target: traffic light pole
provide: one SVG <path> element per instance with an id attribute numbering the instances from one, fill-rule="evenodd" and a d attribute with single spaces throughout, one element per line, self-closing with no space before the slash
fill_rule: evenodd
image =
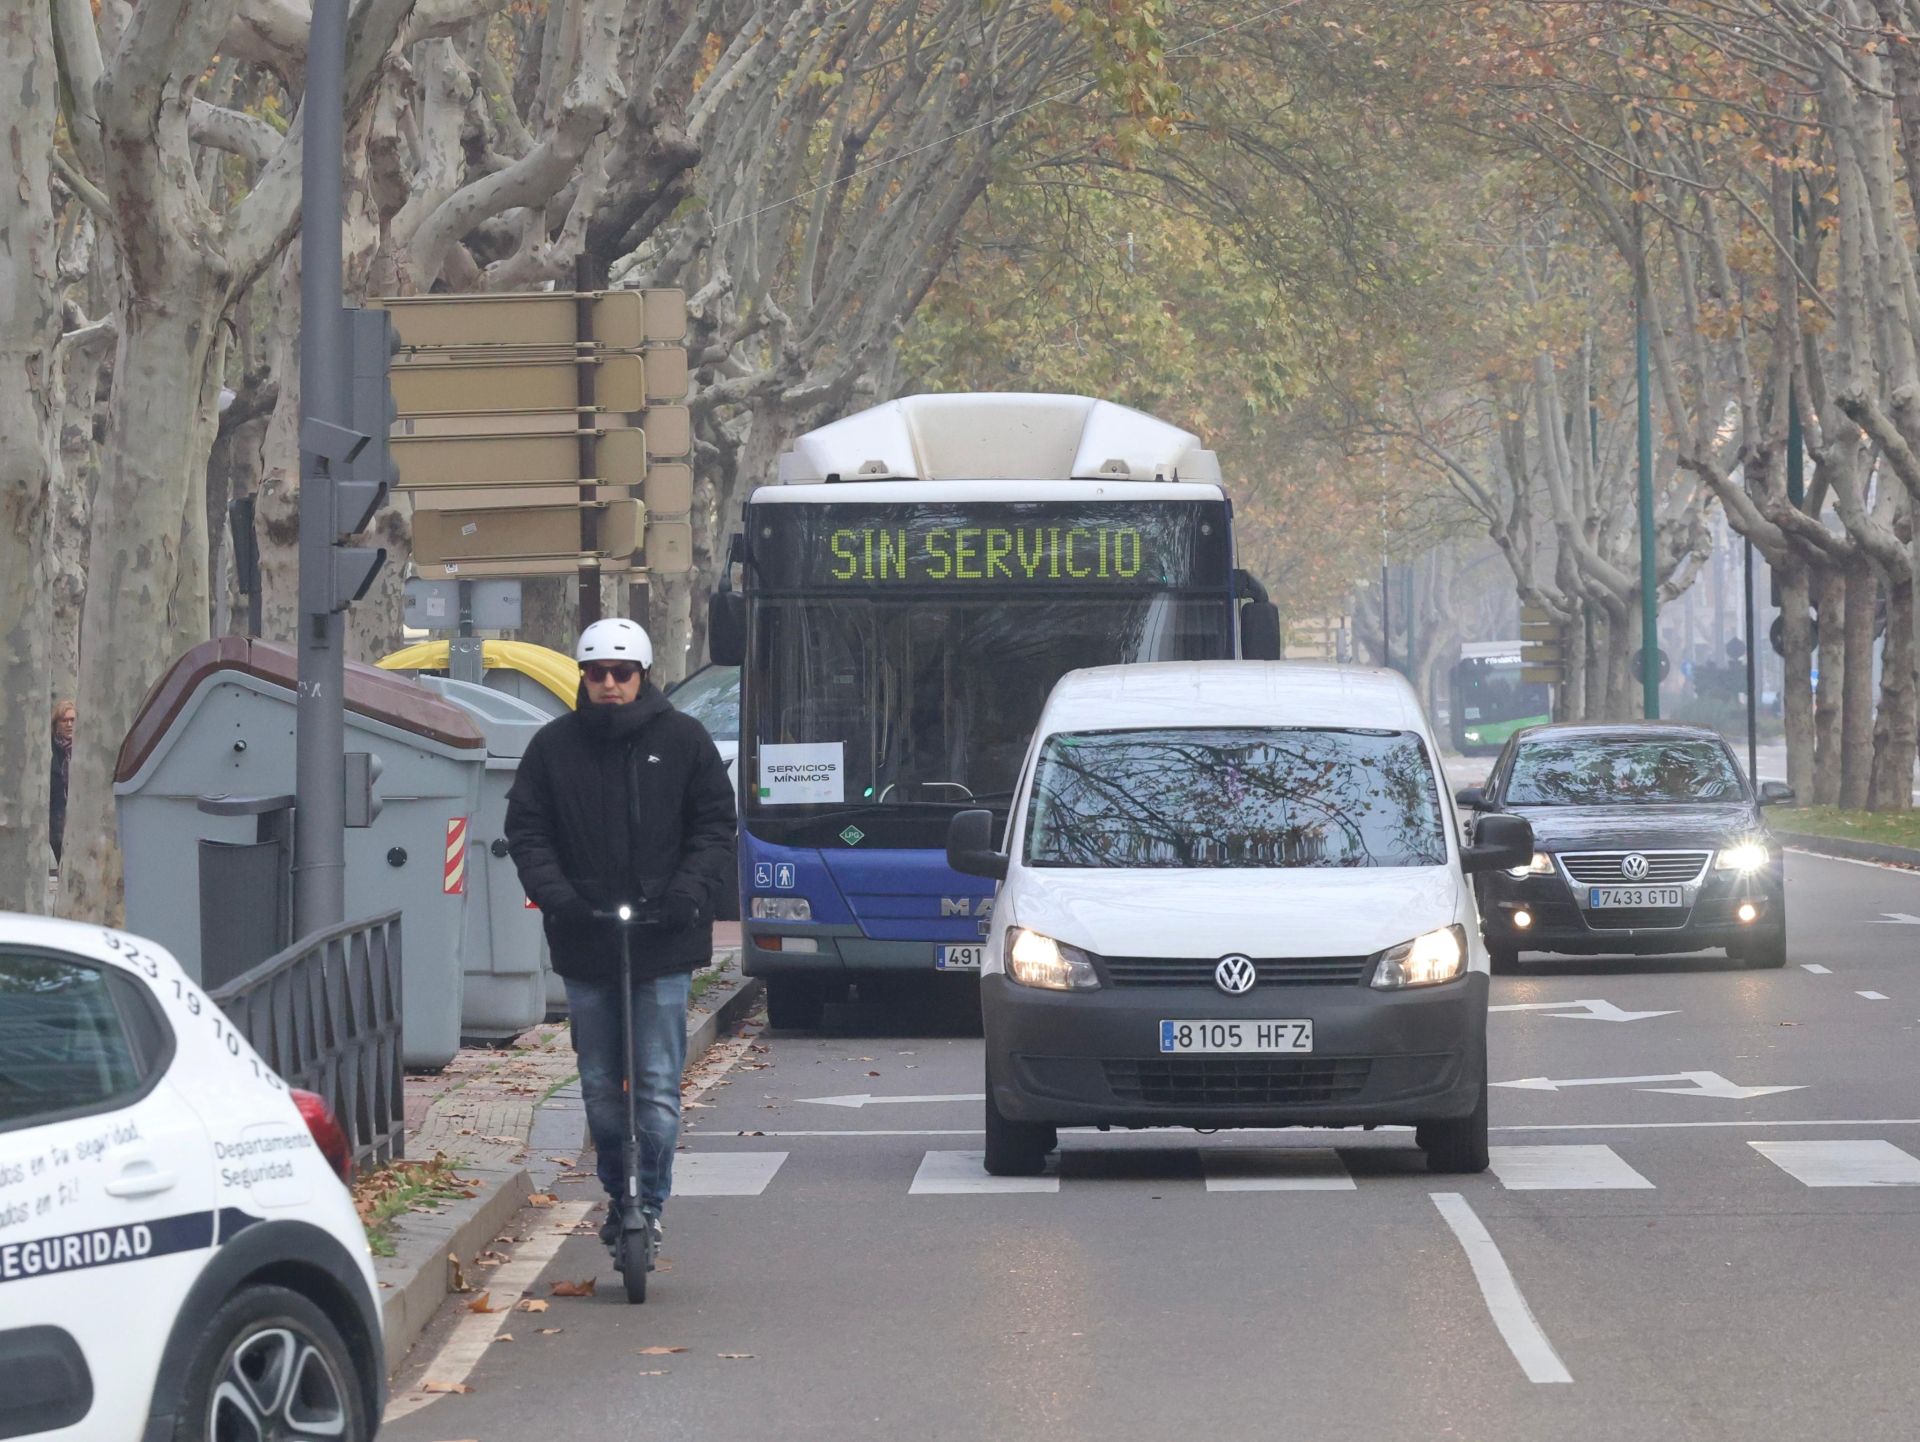
<path id="1" fill-rule="evenodd" d="M 348 419 L 348 350 L 342 306 L 342 192 L 346 0 L 314 0 L 303 97 L 300 386 L 302 431 L 298 554 L 299 596 L 294 893 L 294 931 L 301 938 L 344 921 L 344 614 L 333 607 L 334 469 L 345 457 L 324 458 L 327 433 L 344 429 Z"/>

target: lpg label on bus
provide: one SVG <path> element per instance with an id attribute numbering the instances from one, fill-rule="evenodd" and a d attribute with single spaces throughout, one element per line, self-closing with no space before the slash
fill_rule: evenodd
<path id="1" fill-rule="evenodd" d="M 757 799 L 766 804 L 842 803 L 844 799 L 844 742 L 767 745 L 760 747 L 760 776 Z"/>

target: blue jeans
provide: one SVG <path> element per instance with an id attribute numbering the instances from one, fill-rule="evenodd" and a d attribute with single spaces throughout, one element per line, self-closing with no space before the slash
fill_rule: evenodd
<path id="1" fill-rule="evenodd" d="M 684 1068 L 691 975 L 677 973 L 633 983 L 634 1031 L 631 1068 L 621 1056 L 622 1015 L 619 979 L 587 982 L 565 979 L 574 1048 L 578 1059 L 588 1127 L 596 1147 L 598 1177 L 616 1206 L 624 1195 L 626 1122 L 623 1089 L 629 1073 L 637 1078 L 635 1100 L 641 1148 L 640 1169 L 641 1205 L 658 1213 L 670 1194 L 673 1162 L 680 1122 L 680 1083 Z"/>

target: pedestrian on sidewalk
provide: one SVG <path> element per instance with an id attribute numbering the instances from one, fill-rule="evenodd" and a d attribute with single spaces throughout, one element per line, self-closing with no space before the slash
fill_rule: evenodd
<path id="1" fill-rule="evenodd" d="M 49 808 L 49 838 L 56 870 L 62 859 L 71 757 L 75 734 L 77 710 L 73 700 L 62 698 L 54 703 L 51 725 L 51 758 Z"/>
<path id="2" fill-rule="evenodd" d="M 596 1145 L 598 1177 L 613 1201 L 623 1190 L 624 1086 L 632 1077 L 643 1145 L 641 1201 L 658 1246 L 677 1142 L 691 972 L 712 957 L 712 921 L 730 874 L 735 815 L 732 787 L 715 743 L 699 721 L 674 709 L 650 678 L 654 652 L 645 630 L 632 620 L 617 617 L 586 627 L 575 650 L 583 672 L 575 710 L 544 725 L 529 744 L 508 797 L 505 836 L 527 896 L 541 912 L 554 968 L 565 983 L 589 1129 Z M 626 904 L 645 922 L 634 934 L 632 1054 L 621 1056 L 620 941 L 615 924 L 599 916 Z M 599 1231 L 609 1246 L 618 1233 L 617 1206 Z"/>

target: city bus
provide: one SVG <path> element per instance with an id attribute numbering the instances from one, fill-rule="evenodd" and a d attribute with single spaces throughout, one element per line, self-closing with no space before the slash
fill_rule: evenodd
<path id="1" fill-rule="evenodd" d="M 1460 755 L 1496 755 L 1513 732 L 1524 726 L 1548 722 L 1551 718 L 1551 703 L 1547 684 L 1522 680 L 1521 646 L 1518 640 L 1463 644 L 1461 657 L 1450 673 L 1449 719 L 1452 744 Z"/>
<path id="2" fill-rule="evenodd" d="M 710 648 L 715 663 L 742 665 L 738 752 L 743 970 L 766 979 L 770 1018 L 776 1027 L 816 1027 L 824 1007 L 864 980 L 978 974 L 992 885 L 950 870 L 944 853 L 950 818 L 961 809 L 1007 810 L 1032 727 L 1056 679 L 1073 668 L 1125 662 L 1279 656 L 1278 616 L 1258 582 L 1235 566 L 1232 509 L 1215 458 L 1190 432 L 1114 403 L 1067 395 L 947 394 L 898 399 L 800 436 L 779 459 L 777 478 L 752 492 L 711 607 Z"/>

